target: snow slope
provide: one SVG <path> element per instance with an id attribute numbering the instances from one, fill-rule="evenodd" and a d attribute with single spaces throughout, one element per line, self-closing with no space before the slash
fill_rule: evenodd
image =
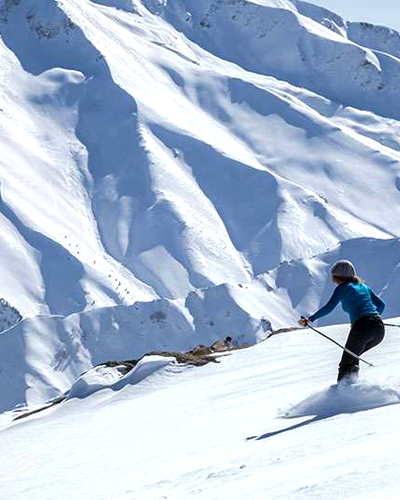
<path id="1" fill-rule="evenodd" d="M 106 374 L 102 381 L 104 389 L 87 396 L 87 388 L 77 388 L 71 399 L 35 415 L 8 425 L 4 415 L 0 444 L 7 452 L 0 464 L 0 496 L 11 500 L 23 498 L 36 499 L 68 498 L 85 499 L 172 499 L 197 498 L 204 500 L 269 498 L 274 499 L 398 498 L 398 443 L 399 439 L 398 416 L 400 389 L 398 370 L 400 351 L 398 328 L 389 328 L 384 342 L 365 356 L 376 368 L 362 368 L 362 380 L 356 387 L 332 388 L 340 353 L 337 347 L 308 330 L 278 335 L 257 346 L 239 351 L 201 368 L 186 367 L 153 357 L 144 359 L 136 371 L 114 384 Z M 343 342 L 347 329 L 347 324 L 323 329 L 326 333 Z"/>
<path id="2" fill-rule="evenodd" d="M 325 252 L 342 241 L 362 237 L 388 239 L 399 235 L 399 128 L 397 108 L 398 33 L 349 24 L 330 13 L 301 2 L 211 0 L 129 1 L 50 0 L 3 1 L 0 5 L 1 59 L 1 235 L 2 240 L 1 267 L 5 269 L 0 294 L 25 316 L 40 314 L 67 315 L 91 308 L 127 304 L 160 298 L 176 299 L 198 289 L 228 283 L 244 283 L 288 260 L 306 258 Z"/>

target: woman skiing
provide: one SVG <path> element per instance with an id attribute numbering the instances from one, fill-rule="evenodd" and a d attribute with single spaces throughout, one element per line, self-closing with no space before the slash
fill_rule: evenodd
<path id="1" fill-rule="evenodd" d="M 308 318 L 302 318 L 299 322 L 303 327 L 309 323 L 328 314 L 341 302 L 343 309 L 350 315 L 351 327 L 346 344 L 346 348 L 358 356 L 379 344 L 384 338 L 384 325 L 380 316 L 385 307 L 385 303 L 375 294 L 369 286 L 365 285 L 357 275 L 353 264 L 347 260 L 340 260 L 331 267 L 331 275 L 333 282 L 337 285 L 332 296 L 326 305 Z M 339 364 L 338 381 L 344 378 L 357 378 L 359 369 L 359 360 L 345 351 Z"/>

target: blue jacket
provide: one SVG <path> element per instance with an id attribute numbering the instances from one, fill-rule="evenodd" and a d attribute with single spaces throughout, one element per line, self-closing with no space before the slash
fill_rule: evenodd
<path id="1" fill-rule="evenodd" d="M 326 305 L 325 305 L 310 317 L 310 320 L 313 321 L 330 313 L 337 305 L 340 301 L 342 304 L 343 310 L 349 314 L 352 325 L 359 317 L 369 315 L 378 315 L 382 313 L 385 307 L 385 303 L 374 293 L 370 287 L 362 283 L 343 283 L 336 287 L 332 296 Z"/>

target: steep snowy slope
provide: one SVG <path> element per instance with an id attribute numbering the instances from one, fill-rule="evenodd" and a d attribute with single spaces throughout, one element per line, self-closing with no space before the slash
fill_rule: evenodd
<path id="1" fill-rule="evenodd" d="M 342 241 L 363 236 L 386 239 L 399 234 L 399 128 L 396 95 L 398 68 L 396 33 L 354 27 L 328 13 L 300 2 L 209 0 L 130 1 L 48 0 L 2 1 L 0 5 L 1 137 L 1 266 L 4 271 L 0 294 L 23 314 L 70 314 L 90 308 L 186 296 L 190 291 L 224 283 L 243 283 L 278 266 L 284 260 L 307 258 L 327 250 Z M 331 17 L 338 30 L 325 26 Z"/>
<path id="2" fill-rule="evenodd" d="M 362 381 L 358 386 L 333 388 L 340 353 L 338 348 L 309 330 L 278 335 L 255 347 L 221 358 L 221 363 L 198 368 L 177 365 L 166 359 L 148 358 L 130 374 L 114 384 L 110 374 L 103 373 L 103 388 L 88 397 L 82 387 L 66 402 L 24 420 L 17 421 L 0 433 L 0 447 L 6 451 L 0 463 L 0 497 L 10 499 L 103 499 L 178 500 L 192 498 L 203 500 L 308 499 L 398 499 L 399 437 L 398 417 L 400 389 L 398 374 L 400 351 L 398 328 L 391 328 L 383 343 L 366 356 L 375 366 L 362 370 Z M 344 341 L 347 324 L 323 330 L 338 340 Z"/>
<path id="3" fill-rule="evenodd" d="M 203 47 L 225 59 L 233 61 L 244 68 L 257 73 L 272 75 L 316 92 L 340 103 L 371 110 L 392 117 L 399 118 L 397 98 L 400 82 L 397 74 L 400 63 L 397 48 L 400 38 L 398 33 L 385 29 L 371 29 L 371 25 L 356 23 L 347 24 L 338 16 L 324 9 L 302 2 L 266 0 L 261 1 L 187 0 L 165 2 L 165 15 L 189 37 L 197 42 L 200 38 Z M 232 50 L 233 40 L 237 50 Z M 192 15 L 188 20 L 187 11 Z M 199 27 L 204 28 L 199 35 Z"/>

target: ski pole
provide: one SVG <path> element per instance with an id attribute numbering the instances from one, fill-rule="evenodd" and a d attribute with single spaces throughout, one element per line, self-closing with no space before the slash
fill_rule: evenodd
<path id="1" fill-rule="evenodd" d="M 364 362 L 365 363 L 369 366 L 371 367 L 375 366 L 373 364 L 368 362 L 345 347 L 330 337 L 318 330 L 309 324 L 306 318 L 302 316 L 301 318 L 305 320 L 308 327 L 314 331 L 328 340 L 329 340 L 338 346 L 343 350 L 360 361 Z"/>
<path id="2" fill-rule="evenodd" d="M 395 327 L 399 327 L 400 329 L 400 325 L 396 324 L 383 323 L 385 327 L 386 326 Z"/>

